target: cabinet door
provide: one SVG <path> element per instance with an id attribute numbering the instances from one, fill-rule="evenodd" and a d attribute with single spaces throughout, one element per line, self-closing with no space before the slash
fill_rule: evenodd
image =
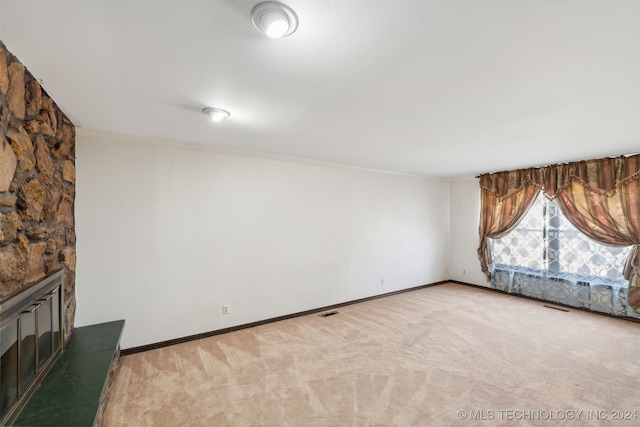
<path id="1" fill-rule="evenodd" d="M 21 313 L 20 318 L 20 368 L 21 381 L 20 394 L 26 388 L 35 375 L 37 366 L 37 352 L 36 329 L 36 314 L 39 304 L 35 304 L 27 310 Z"/>
<path id="2" fill-rule="evenodd" d="M 18 319 L 14 319 L 4 326 L 0 332 L 0 417 L 4 416 L 7 410 L 16 400 L 18 396 Z"/>

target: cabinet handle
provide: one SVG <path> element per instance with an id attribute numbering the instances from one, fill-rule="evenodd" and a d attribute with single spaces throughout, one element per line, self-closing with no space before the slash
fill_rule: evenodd
<path id="1" fill-rule="evenodd" d="M 39 303 L 37 303 L 33 305 L 26 310 L 22 312 L 24 314 L 29 313 L 33 313 L 36 309 L 40 307 L 41 304 Z"/>
<path id="2" fill-rule="evenodd" d="M 39 301 L 47 301 L 51 299 L 56 294 L 55 292 L 51 292 L 38 300 Z"/>

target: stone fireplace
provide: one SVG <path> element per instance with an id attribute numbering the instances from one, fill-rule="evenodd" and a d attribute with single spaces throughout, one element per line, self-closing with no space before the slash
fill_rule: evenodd
<path id="1" fill-rule="evenodd" d="M 23 289 L 28 293 L 48 278 L 56 276 L 64 286 L 64 290 L 35 296 L 39 299 L 38 308 L 53 304 L 49 300 L 55 301 L 56 295 L 65 297 L 58 302 L 61 309 L 63 341 L 67 339 L 73 328 L 75 308 L 75 291 L 76 238 L 74 225 L 75 173 L 75 127 L 32 75 L 0 41 L 0 299 L 5 306 L 8 296 L 19 295 Z M 10 359 L 11 346 L 4 342 L 0 344 L 3 359 Z M 45 320 L 48 316 L 40 313 L 40 318 Z M 44 345 L 40 359 L 47 350 Z M 25 320 L 23 326 L 30 324 Z"/>
<path id="2" fill-rule="evenodd" d="M 0 297 L 13 293 L 18 289 L 30 285 L 59 270 L 63 271 L 65 287 L 65 316 L 64 329 L 66 338 L 72 329 L 75 310 L 75 267 L 76 263 L 74 217 L 75 179 L 75 131 L 74 126 L 32 75 L 0 41 Z"/>

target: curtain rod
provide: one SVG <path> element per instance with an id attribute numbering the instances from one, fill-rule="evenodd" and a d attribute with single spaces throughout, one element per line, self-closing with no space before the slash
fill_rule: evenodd
<path id="1" fill-rule="evenodd" d="M 564 164 L 576 163 L 590 161 L 597 161 L 607 159 L 614 159 L 620 157 L 630 157 L 640 155 L 640 153 L 636 153 L 632 154 L 624 154 L 615 156 L 605 157 L 594 159 L 573 161 L 561 162 L 559 163 L 543 165 L 527 167 L 515 169 L 501 171 L 495 172 L 488 172 L 479 174 L 475 176 L 476 179 L 481 177 L 482 175 L 489 174 L 494 174 L 520 170 L 525 169 L 536 169 Z"/>

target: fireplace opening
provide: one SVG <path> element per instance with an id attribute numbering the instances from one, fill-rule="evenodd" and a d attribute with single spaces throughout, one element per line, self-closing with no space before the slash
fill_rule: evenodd
<path id="1" fill-rule="evenodd" d="M 59 271 L 37 283 L 20 289 L 0 299 L 0 425 L 9 424 L 18 414 L 42 379 L 53 365 L 63 351 L 63 308 L 64 298 L 63 273 Z"/>

